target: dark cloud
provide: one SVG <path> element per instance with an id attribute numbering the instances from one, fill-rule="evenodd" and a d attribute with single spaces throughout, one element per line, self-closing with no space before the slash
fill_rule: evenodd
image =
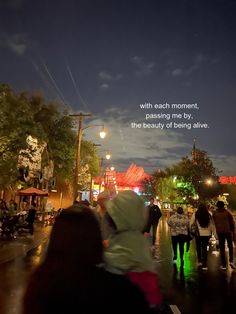
<path id="1" fill-rule="evenodd" d="M 1 33 L 0 36 L 0 46 L 4 47 L 9 49 L 16 54 L 22 56 L 25 52 L 27 48 L 28 42 L 28 37 L 26 34 L 22 33 L 17 33 L 10 35 L 5 33 Z"/>

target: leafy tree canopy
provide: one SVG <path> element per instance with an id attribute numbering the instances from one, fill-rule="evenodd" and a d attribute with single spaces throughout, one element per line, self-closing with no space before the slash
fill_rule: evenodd
<path id="1" fill-rule="evenodd" d="M 0 86 L 0 184 L 0 188 L 15 188 L 18 182 L 19 176 L 18 166 L 19 156 L 25 154 L 30 160 L 34 152 L 33 148 L 26 142 L 29 135 L 38 140 L 39 145 L 42 144 L 45 148 L 42 157 L 42 168 L 47 165 L 51 159 L 54 165 L 54 175 L 60 178 L 61 180 L 66 179 L 70 180 L 74 173 L 76 153 L 76 133 L 73 126 L 72 118 L 65 112 L 61 112 L 58 105 L 54 103 L 46 103 L 42 96 L 38 95 L 31 95 L 25 92 L 17 93 L 8 85 L 4 84 Z M 98 163 L 94 146 L 90 143 L 83 140 L 81 154 L 81 164 L 89 164 L 90 170 L 93 174 L 97 171 Z"/>
<path id="2" fill-rule="evenodd" d="M 181 196 L 185 196 L 190 203 L 203 202 L 208 200 L 220 194 L 221 187 L 219 183 L 219 178 L 217 174 L 217 169 L 214 167 L 212 162 L 206 152 L 201 150 L 196 149 L 194 159 L 190 159 L 189 157 L 185 157 L 178 163 L 174 165 L 168 169 L 168 173 L 171 174 L 176 175 L 179 183 L 179 187 L 177 183 L 177 191 Z"/>
<path id="3" fill-rule="evenodd" d="M 221 193 L 222 188 L 218 180 L 217 169 L 214 167 L 212 162 L 206 152 L 201 150 L 195 149 L 193 160 L 188 157 L 183 157 L 181 161 L 166 169 L 164 171 L 158 170 L 154 173 L 150 179 L 143 182 L 144 192 L 145 194 L 153 197 L 158 196 L 161 201 L 174 200 L 180 200 L 184 199 L 187 203 L 197 205 L 197 203 L 208 201 L 217 196 Z"/>

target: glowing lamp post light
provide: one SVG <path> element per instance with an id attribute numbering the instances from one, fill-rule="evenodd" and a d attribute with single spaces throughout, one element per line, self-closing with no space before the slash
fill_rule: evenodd
<path id="1" fill-rule="evenodd" d="M 103 126 L 101 131 L 100 132 L 100 138 L 104 139 L 106 137 L 106 133 L 104 129 L 104 126 Z"/>
<path id="2" fill-rule="evenodd" d="M 108 152 L 106 155 L 106 159 L 109 160 L 110 160 L 111 156 L 112 155 Z"/>
<path id="3" fill-rule="evenodd" d="M 100 160 L 101 161 L 100 164 L 100 178 L 99 182 L 100 180 L 99 187 L 99 194 L 101 191 L 102 182 L 103 172 L 103 163 L 104 159 L 102 156 Z M 107 161 L 111 159 L 111 154 L 110 152 L 106 152 L 105 159 Z M 105 166 L 104 177 L 104 181 L 105 187 L 105 189 L 107 185 L 106 184 L 106 171 L 107 173 L 106 164 Z"/>
<path id="4" fill-rule="evenodd" d="M 214 183 L 213 182 L 212 179 L 207 179 L 206 182 L 207 185 L 210 186 Z"/>

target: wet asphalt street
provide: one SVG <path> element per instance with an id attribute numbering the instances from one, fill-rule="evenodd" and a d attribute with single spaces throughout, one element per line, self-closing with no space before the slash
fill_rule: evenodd
<path id="1" fill-rule="evenodd" d="M 15 240 L 1 241 L 0 244 L 0 314 L 21 314 L 21 303 L 22 297 L 29 274 L 41 261 L 47 248 L 48 238 L 51 228 L 50 226 L 46 227 L 41 227 L 36 225 L 35 234 L 32 236 L 28 234 L 19 237 Z"/>
<path id="2" fill-rule="evenodd" d="M 220 262 L 219 254 L 214 248 L 210 248 L 208 262 L 208 271 L 203 271 L 196 266 L 196 260 L 195 245 L 192 240 L 190 252 L 185 253 L 184 264 L 184 269 L 180 268 L 179 261 L 175 266 L 172 262 L 172 252 L 169 232 L 165 218 L 161 218 L 157 233 L 157 242 L 154 255 L 160 284 L 166 303 L 177 306 L 182 314 L 236 314 L 236 273 L 229 268 L 225 271 L 219 270 Z M 0 244 L 0 314 L 20 314 L 22 295 L 30 272 L 39 264 L 42 259 L 46 249 L 48 235 L 50 231 L 50 226 L 42 229 L 38 229 L 34 237 L 28 236 L 27 237 L 11 241 L 10 245 L 5 242 Z"/>
<path id="3" fill-rule="evenodd" d="M 228 267 L 226 271 L 219 270 L 220 262 L 219 252 L 213 247 L 209 247 L 208 260 L 208 271 L 204 271 L 197 267 L 196 253 L 195 248 L 195 242 L 191 241 L 190 251 L 187 254 L 185 251 L 184 264 L 184 268 L 180 269 L 180 264 L 178 259 L 177 265 L 173 264 L 172 259 L 172 252 L 168 228 L 166 220 L 162 219 L 159 224 L 155 254 L 160 285 L 166 300 L 170 304 L 176 304 L 181 312 L 183 314 L 236 314 L 236 271 L 233 271 Z"/>

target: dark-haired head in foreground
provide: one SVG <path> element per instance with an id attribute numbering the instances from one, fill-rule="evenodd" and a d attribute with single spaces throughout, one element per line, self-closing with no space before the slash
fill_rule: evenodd
<path id="1" fill-rule="evenodd" d="M 99 225 L 96 218 L 91 210 L 85 206 L 73 206 L 62 211 L 56 220 L 51 233 L 50 240 L 46 256 L 44 261 L 35 271 L 31 277 L 24 297 L 23 308 L 23 314 L 47 314 L 92 313 L 100 311 L 104 313 L 134 311 L 145 313 L 149 312 L 148 306 L 141 292 L 128 281 L 124 276 L 111 274 L 98 266 L 102 261 L 102 240 Z"/>

